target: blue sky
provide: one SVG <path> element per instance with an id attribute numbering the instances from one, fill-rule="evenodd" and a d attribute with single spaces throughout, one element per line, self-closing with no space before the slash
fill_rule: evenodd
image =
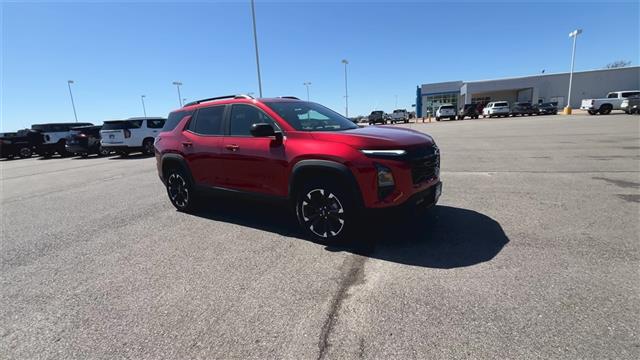
<path id="1" fill-rule="evenodd" d="M 293 95 L 306 98 L 303 82 L 311 80 L 311 99 L 344 113 L 344 72 L 340 59 L 349 58 L 350 115 L 367 114 L 374 108 L 392 111 L 398 95 L 398 107 L 409 108 L 415 101 L 415 86 L 423 83 L 456 80 L 472 80 L 533 74 L 545 69 L 547 73 L 568 71 L 571 51 L 570 31 L 578 27 L 585 29 L 578 40 L 576 70 L 596 69 L 618 59 L 639 63 L 639 1 L 606 2 L 578 1 L 559 3 L 551 1 L 521 2 L 444 2 L 420 1 L 406 2 L 356 1 L 347 3 L 327 1 L 281 2 L 257 0 L 256 9 L 264 96 Z M 104 120 L 143 115 L 139 96 L 145 93 L 148 115 L 165 116 L 179 105 L 173 80 L 183 81 L 182 95 L 190 100 L 233 93 L 257 92 L 257 85 L 249 0 L 228 2 L 27 2 L 2 2 L 1 67 L 1 131 L 9 131 L 44 122 L 74 121 L 66 81 L 71 78 L 79 120 L 100 123 Z"/>

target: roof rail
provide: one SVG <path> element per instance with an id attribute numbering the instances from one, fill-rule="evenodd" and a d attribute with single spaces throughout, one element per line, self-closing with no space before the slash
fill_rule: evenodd
<path id="1" fill-rule="evenodd" d="M 184 105 L 185 107 L 188 106 L 199 104 L 205 102 L 224 99 L 253 99 L 253 97 L 249 95 L 243 94 L 237 94 L 235 95 L 230 95 L 215 97 L 198 100 L 190 102 Z"/>
<path id="2" fill-rule="evenodd" d="M 298 97 L 292 96 L 280 96 L 280 98 L 289 99 L 301 100 Z"/>

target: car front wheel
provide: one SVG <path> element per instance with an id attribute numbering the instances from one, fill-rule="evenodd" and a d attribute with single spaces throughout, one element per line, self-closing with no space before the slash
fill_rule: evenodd
<path id="1" fill-rule="evenodd" d="M 343 189 L 345 187 L 331 181 L 321 181 L 315 180 L 304 185 L 298 193 L 296 197 L 295 209 L 297 218 L 300 225 L 303 229 L 314 241 L 325 244 L 337 244 L 346 242 L 346 236 L 355 223 L 354 208 L 352 204 L 352 199 L 348 192 Z"/>

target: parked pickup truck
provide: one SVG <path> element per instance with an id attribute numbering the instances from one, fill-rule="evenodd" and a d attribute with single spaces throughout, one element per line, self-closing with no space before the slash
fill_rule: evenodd
<path id="1" fill-rule="evenodd" d="M 590 115 L 602 114 L 604 115 L 608 114 L 613 110 L 621 110 L 621 105 L 623 100 L 631 96 L 640 95 L 640 90 L 629 90 L 627 91 L 620 91 L 612 92 L 608 93 L 606 98 L 596 99 L 584 99 L 582 100 L 580 109 L 587 110 Z"/>
<path id="2" fill-rule="evenodd" d="M 408 123 L 409 121 L 409 115 L 406 109 L 395 109 L 391 115 L 391 122 L 395 123 L 397 122 L 401 122 Z"/>

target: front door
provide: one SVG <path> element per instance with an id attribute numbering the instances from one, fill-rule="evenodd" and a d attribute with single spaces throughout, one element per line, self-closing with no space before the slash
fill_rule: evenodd
<path id="1" fill-rule="evenodd" d="M 276 131 L 281 131 L 274 121 L 261 110 L 254 106 L 246 104 L 234 104 L 231 108 L 228 125 L 228 132 L 224 138 L 221 150 L 222 154 L 224 172 L 222 182 L 224 186 L 232 189 L 278 196 L 286 195 L 286 187 L 281 185 L 286 182 L 286 171 L 287 165 L 284 144 L 273 137 L 253 137 L 250 132 L 252 125 L 256 123 L 270 123 Z"/>

